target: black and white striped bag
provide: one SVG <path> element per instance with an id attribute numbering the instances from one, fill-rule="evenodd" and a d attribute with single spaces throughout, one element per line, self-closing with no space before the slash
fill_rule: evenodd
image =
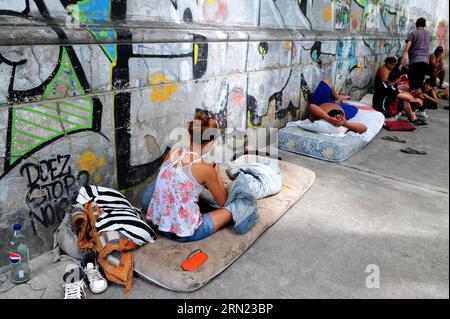
<path id="1" fill-rule="evenodd" d="M 141 246 L 147 243 L 156 241 L 156 235 L 152 228 L 141 218 L 139 209 L 135 207 L 119 192 L 115 190 L 99 186 L 91 185 L 81 187 L 78 194 L 77 202 L 83 205 L 94 200 L 101 209 L 101 215 L 97 220 L 95 225 L 98 233 L 112 231 L 118 231 L 138 245 Z"/>

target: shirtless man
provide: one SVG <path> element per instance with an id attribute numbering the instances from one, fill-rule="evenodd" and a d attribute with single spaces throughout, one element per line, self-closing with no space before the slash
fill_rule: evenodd
<path id="1" fill-rule="evenodd" d="M 436 83 L 437 78 L 439 78 L 439 89 L 440 89 L 444 88 L 442 86 L 445 78 L 444 57 L 444 52 L 443 48 L 440 46 L 436 48 L 435 52 L 430 55 L 430 70 L 429 72 L 433 83 Z"/>
<path id="2" fill-rule="evenodd" d="M 378 70 L 376 77 L 376 85 L 379 85 L 388 80 L 388 77 L 391 71 L 392 71 L 396 68 L 397 64 L 397 59 L 394 57 L 389 57 L 385 60 L 385 64 Z"/>
<path id="3" fill-rule="evenodd" d="M 358 108 L 343 103 L 341 102 L 348 99 L 351 97 L 337 94 L 332 83 L 328 79 L 320 82 L 315 92 L 308 108 L 310 115 L 309 119 L 313 122 L 317 120 L 324 120 L 338 127 L 342 126 L 350 130 L 361 134 L 366 132 L 367 128 L 364 124 L 349 122 L 349 120 L 356 116 L 358 112 Z"/>
<path id="4" fill-rule="evenodd" d="M 397 59 L 394 57 L 389 57 L 385 60 L 385 64 L 377 71 L 375 82 L 375 90 L 379 89 L 379 87 L 383 85 L 383 83 L 387 81 L 388 79 L 389 74 L 394 70 L 398 69 Z M 409 86 L 407 82 L 407 81 L 404 83 L 399 84 L 399 89 L 405 91 L 409 91 Z"/>

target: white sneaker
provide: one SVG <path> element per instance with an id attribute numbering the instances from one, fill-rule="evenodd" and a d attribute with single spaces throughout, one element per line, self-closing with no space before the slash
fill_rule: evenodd
<path id="1" fill-rule="evenodd" d="M 83 280 L 82 280 L 75 283 L 64 284 L 65 292 L 64 300 L 65 299 L 84 299 L 86 298 L 85 289 L 85 284 Z"/>
<path id="2" fill-rule="evenodd" d="M 104 292 L 107 288 L 108 285 L 106 280 L 100 273 L 98 269 L 94 264 L 95 263 L 88 263 L 85 268 L 84 271 L 86 275 L 87 279 L 89 283 L 89 287 L 92 293 L 97 294 Z"/>
<path id="3" fill-rule="evenodd" d="M 424 111 L 417 111 L 416 113 L 417 117 L 425 119 L 428 119 L 429 118 L 428 114 Z"/>
<path id="4" fill-rule="evenodd" d="M 86 299 L 84 278 L 85 276 L 83 269 L 77 265 L 73 264 L 69 264 L 71 265 L 67 265 L 66 270 L 63 276 L 64 283 L 65 293 L 64 299 Z"/>

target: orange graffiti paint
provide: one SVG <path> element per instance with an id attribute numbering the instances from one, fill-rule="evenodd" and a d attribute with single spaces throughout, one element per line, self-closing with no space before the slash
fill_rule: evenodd
<path id="1" fill-rule="evenodd" d="M 329 4 L 325 6 L 323 13 L 323 20 L 326 22 L 330 21 L 332 18 L 332 9 L 331 4 Z"/>

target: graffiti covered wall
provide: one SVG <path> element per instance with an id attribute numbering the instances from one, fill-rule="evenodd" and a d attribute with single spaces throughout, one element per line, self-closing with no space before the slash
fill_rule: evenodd
<path id="1" fill-rule="evenodd" d="M 448 46 L 448 18 L 435 19 L 436 13 L 428 1 L 416 1 L 411 5 L 395 0 L 155 0 L 0 0 L 0 183 L 0 256 L 4 256 L 11 224 L 21 222 L 32 243 L 32 254 L 37 255 L 52 248 L 52 232 L 61 223 L 66 208 L 73 200 L 79 188 L 87 182 L 119 189 L 135 200 L 143 186 L 154 177 L 170 142 L 169 135 L 172 129 L 186 126 L 197 109 L 207 110 L 216 117 L 221 127 L 244 131 L 250 127 L 283 127 L 289 119 L 303 118 L 309 92 L 324 78 L 332 80 L 338 89 L 358 99 L 371 89 L 375 70 L 387 55 L 400 55 L 404 38 L 418 16 L 426 16 L 438 43 Z M 1 258 L 0 265 L 7 262 Z"/>

